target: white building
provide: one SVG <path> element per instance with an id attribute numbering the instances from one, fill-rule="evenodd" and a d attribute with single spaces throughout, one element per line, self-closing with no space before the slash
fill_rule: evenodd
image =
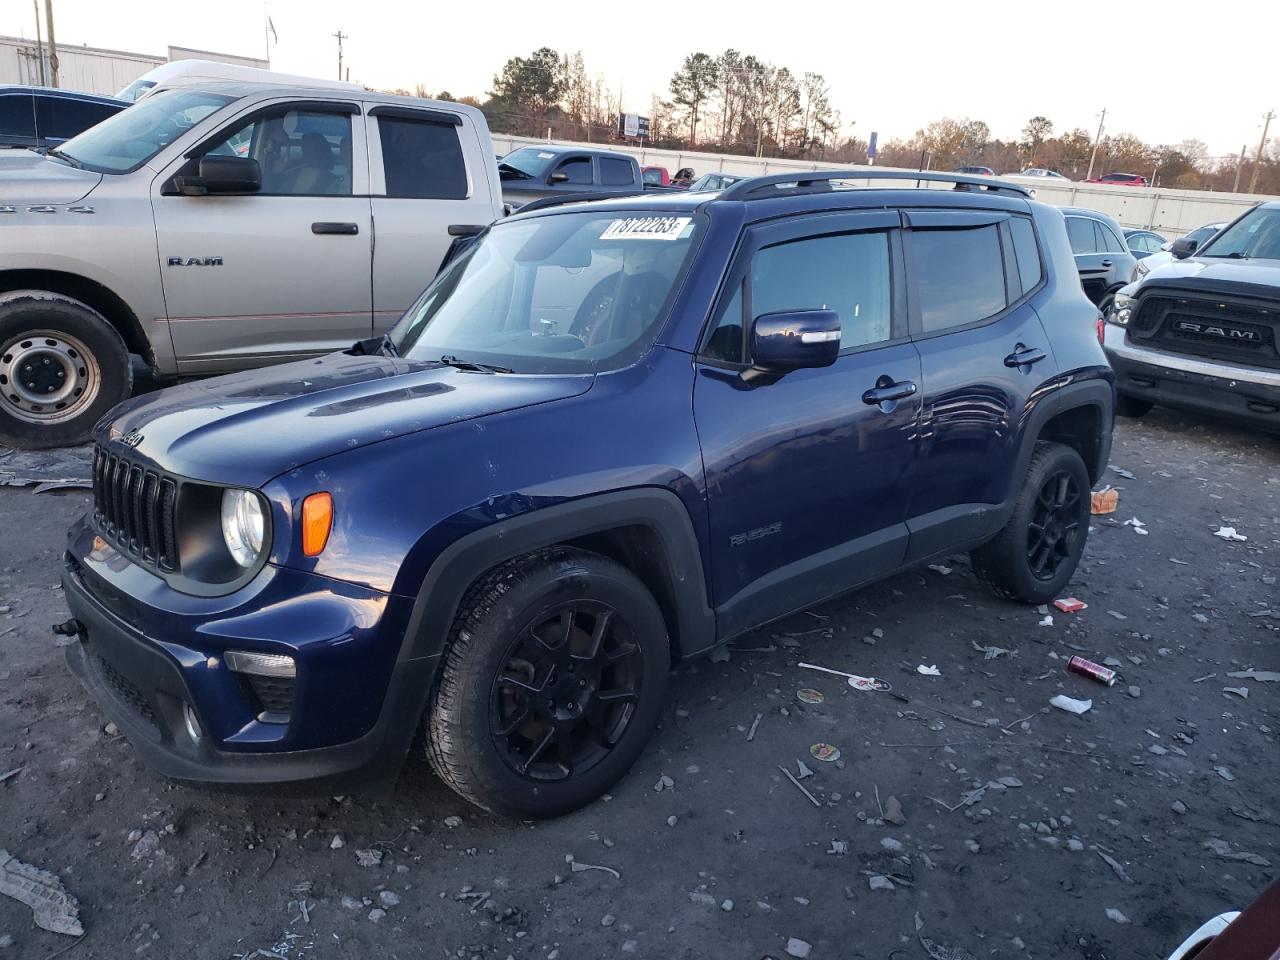
<path id="1" fill-rule="evenodd" d="M 204 59 L 266 69 L 270 64 L 263 59 L 230 55 L 170 46 L 167 57 L 60 43 L 57 48 L 59 63 L 59 86 L 66 89 L 104 95 L 114 95 L 138 77 L 159 65 L 178 59 Z M 0 36 L 0 85 L 11 84 L 48 85 L 50 81 L 47 42 L 38 47 L 34 39 Z"/>

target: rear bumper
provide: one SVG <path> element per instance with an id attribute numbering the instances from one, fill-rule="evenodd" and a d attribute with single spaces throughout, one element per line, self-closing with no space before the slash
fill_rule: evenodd
<path id="1" fill-rule="evenodd" d="M 417 728 L 425 690 L 429 688 L 437 658 L 399 659 L 404 633 L 402 618 L 367 598 L 357 612 L 379 610 L 383 616 L 352 629 L 353 597 L 339 595 L 338 585 L 310 575 L 286 574 L 221 617 L 203 613 L 194 626 L 172 610 L 156 610 L 119 595 L 93 569 L 99 562 L 114 563 L 109 546 L 82 562 L 69 550 L 63 576 L 65 598 L 82 631 L 66 651 L 69 668 L 124 732 L 147 763 L 163 775 L 183 781 L 223 787 L 301 787 L 303 792 L 326 792 L 335 787 L 385 784 L 397 775 Z M 293 710 L 287 722 L 263 722 L 242 677 L 228 671 L 222 654 L 227 649 L 291 651 L 299 667 Z M 273 607 L 291 606 L 291 630 L 273 644 L 263 643 L 261 630 L 271 627 Z M 367 657 L 386 652 L 385 673 L 350 674 L 351 648 Z M 347 676 L 345 699 L 335 703 L 333 671 Z M 299 576 L 310 580 L 311 594 L 301 594 Z M 79 524 L 72 532 L 72 548 L 84 530 Z M 393 635 L 390 642 L 380 642 L 379 628 Z"/>
<path id="2" fill-rule="evenodd" d="M 1257 368 L 1171 353 L 1135 345 L 1127 341 L 1124 328 L 1108 323 L 1105 329 L 1105 351 L 1116 376 L 1117 393 L 1158 404 L 1219 416 L 1255 426 L 1267 431 L 1280 433 L 1280 371 Z"/>

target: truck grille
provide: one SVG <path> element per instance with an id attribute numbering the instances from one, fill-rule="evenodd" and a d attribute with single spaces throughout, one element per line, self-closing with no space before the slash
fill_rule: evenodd
<path id="1" fill-rule="evenodd" d="M 97 531 L 120 550 L 144 565 L 171 572 L 178 569 L 176 534 L 177 485 L 174 479 L 95 445 L 94 456 L 94 520 Z"/>
<path id="2" fill-rule="evenodd" d="M 1277 328 L 1280 324 L 1280 312 L 1222 297 L 1194 297 L 1149 295 L 1142 298 L 1130 325 L 1130 335 L 1134 340 L 1146 341 L 1168 351 L 1266 367 L 1280 367 L 1280 354 L 1277 350 Z"/>

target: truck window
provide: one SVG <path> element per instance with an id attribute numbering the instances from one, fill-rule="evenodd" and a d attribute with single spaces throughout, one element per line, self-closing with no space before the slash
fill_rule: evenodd
<path id="1" fill-rule="evenodd" d="M 627 186 L 634 184 L 634 176 L 630 162 L 619 158 L 599 157 L 601 168 L 601 184 L 607 186 Z M 660 175 L 657 171 L 653 171 L 653 175 L 658 178 L 650 182 L 660 183 Z"/>
<path id="2" fill-rule="evenodd" d="M 29 94 L 0 95 L 0 137 L 21 139 L 27 141 L 35 138 L 35 112 L 34 97 Z"/>
<path id="3" fill-rule="evenodd" d="M 37 104 L 37 129 L 40 137 L 65 140 L 73 137 L 119 111 L 119 107 L 61 97 L 38 97 Z"/>
<path id="4" fill-rule="evenodd" d="M 465 199 L 468 194 L 467 174 L 456 126 L 445 123 L 379 116 L 377 120 L 384 164 L 387 197 L 430 199 Z"/>
<path id="5" fill-rule="evenodd" d="M 278 112 L 263 114 L 235 130 L 205 154 L 244 156 L 257 160 L 261 168 L 262 185 L 258 195 L 352 195 L 351 161 L 352 153 L 350 116 L 346 114 L 294 110 L 283 108 Z"/>
<path id="6" fill-rule="evenodd" d="M 556 168 L 556 172 L 567 174 L 569 184 L 591 185 L 593 181 L 592 176 L 592 166 L 590 157 L 577 157 L 566 160 Z"/>

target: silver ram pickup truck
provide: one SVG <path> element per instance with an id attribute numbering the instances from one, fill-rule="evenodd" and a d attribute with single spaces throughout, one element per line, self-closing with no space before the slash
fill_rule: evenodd
<path id="1" fill-rule="evenodd" d="M 162 379 L 215 374 L 331 352 L 386 332 L 433 277 L 453 238 L 475 232 L 502 215 L 502 197 L 490 134 L 481 111 L 464 105 L 354 91 L 255 84 L 215 83 L 171 89 L 147 98 L 42 156 L 23 150 L 0 152 L 0 442 L 31 449 L 82 441 L 98 417 L 130 394 L 135 356 Z"/>

